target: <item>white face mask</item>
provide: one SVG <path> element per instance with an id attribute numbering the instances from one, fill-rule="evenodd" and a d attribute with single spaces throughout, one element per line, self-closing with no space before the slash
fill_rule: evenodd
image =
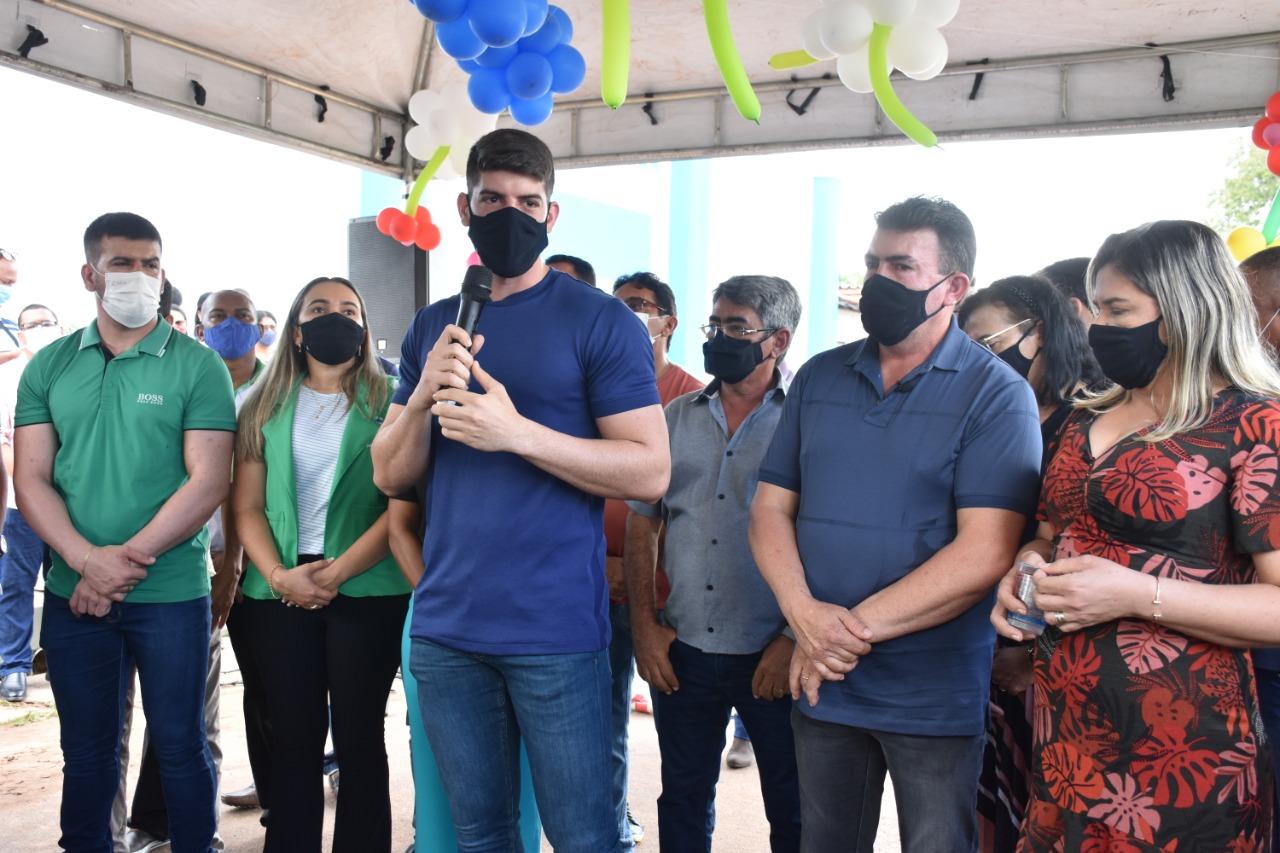
<path id="1" fill-rule="evenodd" d="M 651 320 L 660 319 L 645 313 L 644 312 L 632 312 L 645 328 L 646 332 L 650 336 L 651 343 L 655 342 L 661 335 L 656 335 L 652 334 L 649 324 Z"/>
<path id="2" fill-rule="evenodd" d="M 39 351 L 62 336 L 62 329 L 57 326 L 47 327 L 41 326 L 28 329 L 22 332 L 25 342 L 25 348 L 33 354 Z"/>
<path id="3" fill-rule="evenodd" d="M 108 272 L 104 274 L 105 286 L 101 299 L 103 308 L 111 318 L 127 328 L 135 329 L 144 326 L 158 315 L 162 282 L 159 278 L 140 270 L 129 272 Z"/>

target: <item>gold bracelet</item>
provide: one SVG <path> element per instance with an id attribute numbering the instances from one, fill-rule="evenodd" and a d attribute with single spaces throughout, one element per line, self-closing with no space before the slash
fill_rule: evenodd
<path id="1" fill-rule="evenodd" d="M 80 573 L 82 577 L 87 567 L 88 562 L 92 554 L 97 548 L 97 546 L 91 546 L 83 558 Z"/>
<path id="2" fill-rule="evenodd" d="M 1161 596 L 1161 576 L 1156 576 L 1155 594 L 1152 602 L 1153 608 L 1153 612 L 1152 617 L 1153 621 L 1158 622 L 1162 620 L 1162 613 L 1161 609 L 1162 605 Z"/>
<path id="3" fill-rule="evenodd" d="M 272 583 L 275 571 L 282 569 L 285 566 L 281 563 L 277 563 L 270 572 L 266 580 L 270 592 L 274 599 L 280 600 L 281 596 L 276 591 Z"/>

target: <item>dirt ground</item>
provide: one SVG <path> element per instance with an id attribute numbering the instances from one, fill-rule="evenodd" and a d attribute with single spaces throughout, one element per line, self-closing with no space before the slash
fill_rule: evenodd
<path id="1" fill-rule="evenodd" d="M 50 688 L 44 676 L 33 676 L 26 703 L 0 703 L 0 853 L 40 853 L 57 850 L 62 757 L 58 743 L 58 723 Z M 732 771 L 723 769 L 718 790 L 714 853 L 768 853 L 768 835 L 755 768 Z M 403 689 L 398 679 L 389 700 L 386 724 L 394 821 L 393 851 L 400 853 L 412 844 L 412 785 Z M 658 850 L 656 802 L 659 791 L 659 754 L 652 716 L 633 713 L 631 723 L 631 803 L 633 812 L 648 831 L 640 850 Z M 230 645 L 224 638 L 221 708 L 223 761 L 222 790 L 234 790 L 250 782 L 245 746 L 239 673 Z M 219 828 L 229 853 L 248 853 L 261 850 L 263 830 L 258 822 L 258 812 L 222 808 Z M 891 853 L 900 849 L 891 793 L 887 790 L 876 853 Z M 130 789 L 132 793 L 141 747 L 141 726 L 132 731 Z M 325 846 L 328 850 L 334 811 L 334 795 L 327 793 Z M 553 849 L 543 840 L 544 853 Z M 140 703 L 135 718 L 141 719 Z"/>

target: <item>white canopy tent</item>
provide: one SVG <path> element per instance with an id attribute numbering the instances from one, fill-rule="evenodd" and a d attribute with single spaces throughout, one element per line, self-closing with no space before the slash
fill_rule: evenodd
<path id="1" fill-rule="evenodd" d="M 406 0 L 113 0 L 0 0 L 0 63 L 211 125 L 400 176 L 413 170 L 402 149 L 408 99 L 415 90 L 462 85 L 466 77 L 435 44 L 431 26 Z M 1280 3 L 1275 0 L 1082 0 L 1053 4 L 1013 0 L 962 0 L 959 15 L 946 29 L 951 61 L 941 77 L 927 82 L 898 81 L 898 94 L 943 140 L 1131 131 L 1177 127 L 1243 125 L 1256 119 L 1266 98 L 1280 87 Z M 760 126 L 741 120 L 726 95 L 712 57 L 698 0 L 632 0 L 631 99 L 615 112 L 599 101 L 600 0 L 558 0 L 575 22 L 574 44 L 588 60 L 588 76 L 580 91 L 559 100 L 552 118 L 537 130 L 565 166 L 906 142 L 881 114 L 871 96 L 848 92 L 835 78 L 833 63 L 817 64 L 792 75 L 769 68 L 770 55 L 800 47 L 800 23 L 818 1 L 738 0 L 730 5 L 734 37 L 764 107 Z M 18 52 L 32 26 L 49 40 L 22 58 Z M 1162 56 L 1168 58 L 1174 90 L 1168 100 Z M 814 89 L 819 90 L 801 113 L 787 104 L 801 105 Z"/>

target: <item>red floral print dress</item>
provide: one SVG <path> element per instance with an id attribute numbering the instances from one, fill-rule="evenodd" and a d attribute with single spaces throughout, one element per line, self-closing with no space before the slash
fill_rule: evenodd
<path id="1" fill-rule="evenodd" d="M 1258 708 L 1249 653 L 1200 640 L 1146 619 L 1125 619 L 1066 634 L 1049 627 L 1038 642 L 1033 687 L 1033 790 L 1018 850 L 1144 853 L 1151 851 L 1267 851 L 1271 821 L 1271 760 Z M 1207 584 L 1247 584 L 1255 580 L 1250 554 L 1280 549 L 1280 404 L 1229 390 L 1217 396 L 1211 420 L 1201 428 L 1155 444 L 1131 435 L 1094 460 L 1087 439 L 1094 415 L 1077 411 L 1058 436 L 1044 478 L 1040 516 L 1055 529 L 1055 559 L 1094 554 L 1149 575 Z"/>

